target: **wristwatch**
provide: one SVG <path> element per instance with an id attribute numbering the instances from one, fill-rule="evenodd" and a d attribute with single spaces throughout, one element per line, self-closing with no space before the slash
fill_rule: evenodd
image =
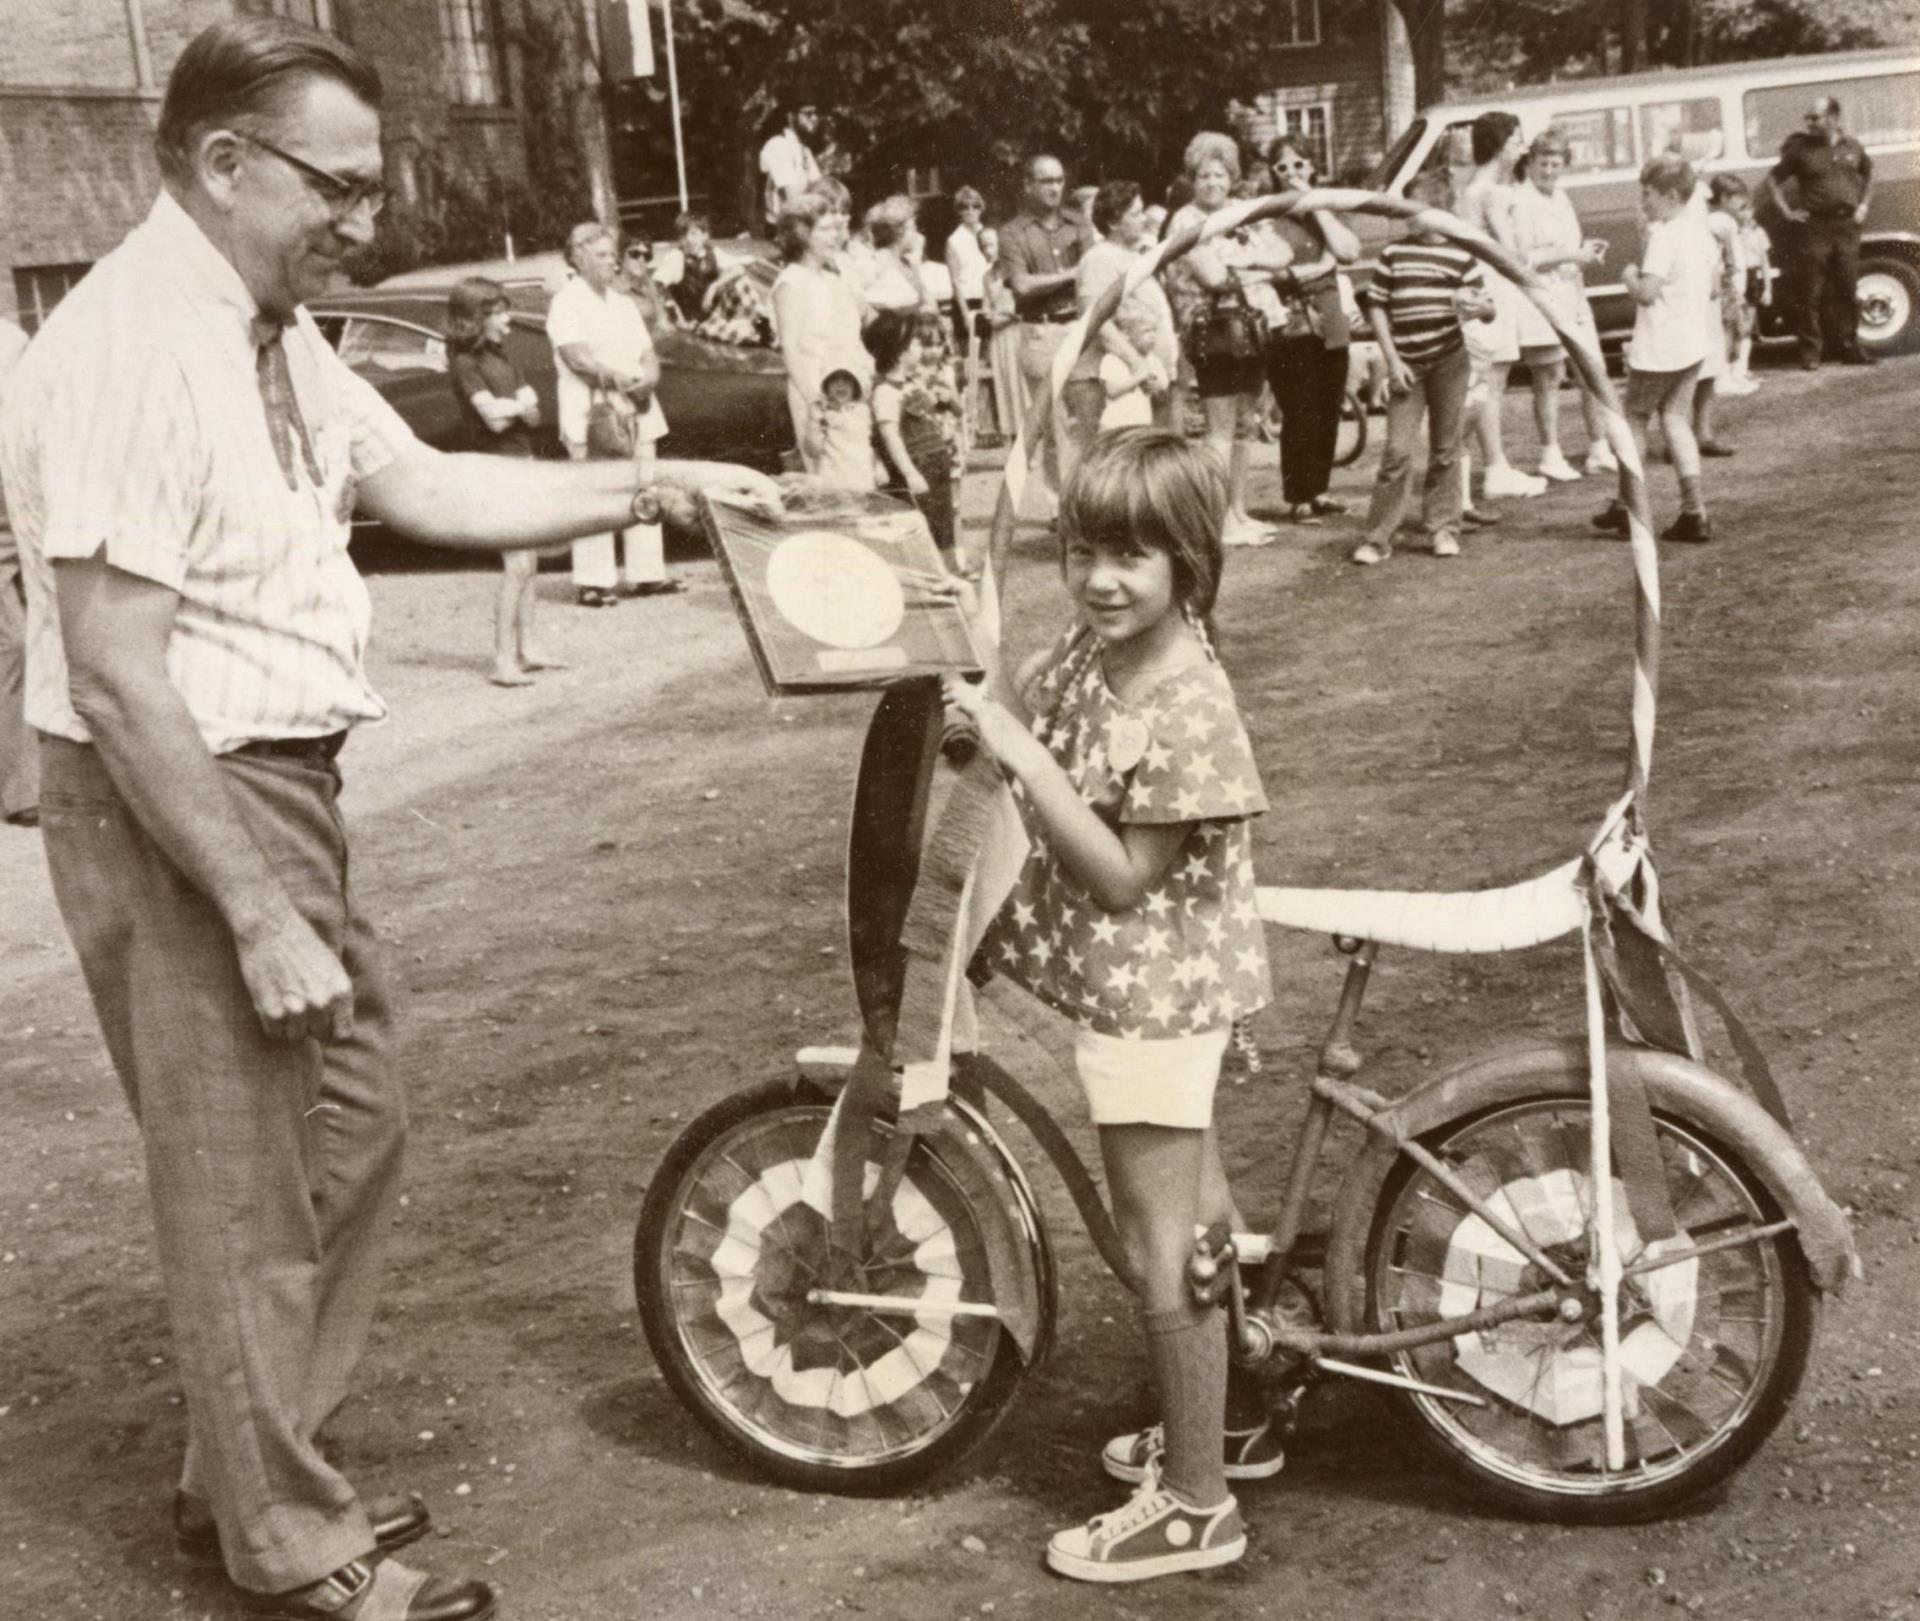
<path id="1" fill-rule="evenodd" d="M 636 487 L 631 500 L 630 511 L 635 522 L 645 524 L 656 524 L 660 522 L 663 509 L 656 484 L 644 483 Z"/>

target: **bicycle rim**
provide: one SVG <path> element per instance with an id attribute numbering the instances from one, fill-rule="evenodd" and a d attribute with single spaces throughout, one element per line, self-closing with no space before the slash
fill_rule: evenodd
<path id="1" fill-rule="evenodd" d="M 1599 1324 L 1521 1321 L 1394 1355 L 1396 1372 L 1477 1399 L 1478 1405 L 1410 1392 L 1403 1399 L 1430 1437 L 1489 1482 L 1564 1500 L 1686 1496 L 1738 1464 L 1776 1420 L 1799 1373 L 1811 1328 L 1804 1283 L 1779 1237 L 1698 1257 L 1629 1279 L 1621 1296 L 1621 1352 L 1626 1386 L 1626 1470 L 1606 1470 Z M 1547 1280 L 1459 1198 L 1416 1167 L 1392 1188 L 1374 1228 L 1369 1280 L 1376 1324 L 1387 1329 L 1420 1326 L 1497 1304 L 1501 1299 L 1546 1286 Z M 1586 1274 L 1593 1225 L 1587 1105 L 1544 1098 L 1495 1111 L 1451 1131 L 1435 1149 L 1499 1213 L 1578 1279 Z M 1724 1150 L 1680 1123 L 1660 1117 L 1655 1128 L 1679 1233 L 1649 1246 L 1638 1237 L 1617 1178 L 1613 1195 L 1626 1267 L 1777 1218 L 1757 1184 Z"/>
<path id="2" fill-rule="evenodd" d="M 703 1404 L 747 1445 L 809 1467 L 865 1470 L 900 1462 L 934 1447 L 961 1423 L 975 1391 L 1006 1350 L 996 1319 L 946 1315 L 941 1305 L 992 1300 L 985 1246 L 964 1193 L 933 1152 L 916 1147 L 887 1211 L 866 1210 L 875 1231 L 865 1263 L 832 1256 L 827 1219 L 802 1197 L 803 1179 L 829 1113 L 825 1106 L 792 1105 L 749 1117 L 708 1144 L 680 1178 L 658 1256 L 680 1358 Z M 909 1317 L 807 1302 L 807 1290 L 826 1284 L 855 1293 L 913 1298 L 928 1309 Z M 873 1197 L 879 1169 L 867 1165 L 865 1192 Z"/>

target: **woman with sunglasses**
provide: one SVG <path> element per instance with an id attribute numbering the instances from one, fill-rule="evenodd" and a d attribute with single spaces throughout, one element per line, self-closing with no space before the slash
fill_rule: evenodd
<path id="1" fill-rule="evenodd" d="M 956 338 L 963 352 L 967 349 L 971 333 L 982 305 L 987 261 L 982 247 L 985 207 L 983 195 L 969 185 L 955 191 L 952 201 L 957 224 L 944 243 L 943 258 L 951 280 Z"/>
<path id="2" fill-rule="evenodd" d="M 1327 495 L 1348 375 L 1349 325 L 1338 283 L 1338 268 L 1357 259 L 1360 245 L 1355 234 L 1330 211 L 1316 210 L 1303 217 L 1285 216 L 1272 222 L 1276 233 L 1292 251 L 1292 265 L 1278 277 L 1287 319 L 1268 339 L 1267 378 L 1281 416 L 1280 453 L 1284 498 L 1291 521 L 1308 524 L 1346 509 Z M 1313 159 L 1296 137 L 1284 134 L 1271 145 L 1268 155 L 1280 190 L 1304 190 L 1318 184 Z"/>

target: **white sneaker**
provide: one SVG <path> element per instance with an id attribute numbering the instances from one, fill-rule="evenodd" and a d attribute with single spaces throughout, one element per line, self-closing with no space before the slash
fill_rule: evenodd
<path id="1" fill-rule="evenodd" d="M 1584 464 L 1584 470 L 1588 475 L 1618 472 L 1619 463 L 1609 446 L 1602 442 L 1597 442 L 1589 448 Z"/>
<path id="2" fill-rule="evenodd" d="M 1488 468 L 1483 477 L 1483 491 L 1489 498 L 1531 498 L 1542 494 L 1547 487 L 1547 481 L 1527 474 L 1508 464 Z"/>
<path id="3" fill-rule="evenodd" d="M 1557 449 L 1542 456 L 1538 469 L 1539 476 L 1551 482 L 1577 482 L 1583 475 L 1567 462 L 1562 452 Z"/>
<path id="4" fill-rule="evenodd" d="M 1460 556 L 1461 548 L 1458 539 L 1452 531 L 1442 530 L 1434 534 L 1431 541 L 1431 551 L 1436 558 L 1452 558 Z"/>
<path id="5" fill-rule="evenodd" d="M 1052 1536 L 1045 1559 L 1050 1568 L 1073 1579 L 1105 1583 L 1135 1582 L 1232 1563 L 1244 1554 L 1247 1536 L 1233 1496 L 1211 1509 L 1194 1509 L 1161 1486 L 1157 1471 L 1150 1468 L 1138 1488 L 1123 1507 Z"/>
<path id="6" fill-rule="evenodd" d="M 1223 1431 L 1223 1473 L 1229 1481 L 1265 1480 L 1280 1474 L 1285 1464 L 1284 1437 L 1270 1417 L 1252 1429 Z M 1149 1470 L 1160 1470 L 1164 1456 L 1164 1427 L 1156 1424 L 1143 1430 L 1113 1437 L 1102 1450 L 1101 1463 L 1106 1474 L 1128 1483 L 1142 1482 Z"/>
<path id="7" fill-rule="evenodd" d="M 1747 396 L 1757 392 L 1759 385 L 1753 378 L 1730 378 L 1721 379 L 1718 386 L 1720 392 L 1737 397 Z"/>

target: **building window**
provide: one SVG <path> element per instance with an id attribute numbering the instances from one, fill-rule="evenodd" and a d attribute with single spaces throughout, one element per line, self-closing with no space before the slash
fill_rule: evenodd
<path id="1" fill-rule="evenodd" d="M 497 33 L 493 21 L 491 0 L 439 0 L 442 41 L 450 99 L 459 106 L 496 106 L 502 104 L 502 77 Z"/>
<path id="2" fill-rule="evenodd" d="M 1318 45 L 1321 41 L 1319 0 L 1281 0 L 1270 11 L 1272 36 L 1271 43 L 1284 47 L 1302 47 Z"/>
<path id="3" fill-rule="evenodd" d="M 1694 164 L 1716 161 L 1725 156 L 1726 148 L 1721 105 L 1717 96 L 1646 105 L 1641 108 L 1642 149 L 1648 160 L 1664 153 L 1674 153 Z"/>
<path id="4" fill-rule="evenodd" d="M 335 15 L 334 0 L 270 0 L 271 11 L 276 15 L 329 32 L 335 31 Z"/>
<path id="5" fill-rule="evenodd" d="M 1332 169 L 1330 142 L 1330 103 L 1320 102 L 1301 105 L 1282 106 L 1276 110 L 1277 136 L 1287 136 L 1299 141 L 1315 165 L 1315 174 L 1320 184 L 1328 184 Z"/>
<path id="6" fill-rule="evenodd" d="M 1632 117 L 1630 109 L 1621 107 L 1558 114 L 1551 120 L 1551 127 L 1566 139 L 1570 148 L 1567 170 L 1571 175 L 1633 168 L 1634 162 L 1632 144 Z"/>
<path id="7" fill-rule="evenodd" d="M 19 325 L 30 334 L 36 332 L 61 299 L 81 280 L 92 266 L 84 263 L 15 267 L 13 274 Z"/>
<path id="8" fill-rule="evenodd" d="M 1908 73 L 1843 80 L 1814 80 L 1747 92 L 1744 98 L 1744 117 L 1747 154 L 1757 160 L 1777 153 L 1788 135 L 1803 131 L 1803 118 L 1814 96 L 1830 95 L 1841 101 L 1843 129 L 1864 146 L 1910 143 L 1920 137 L 1920 75 Z"/>

